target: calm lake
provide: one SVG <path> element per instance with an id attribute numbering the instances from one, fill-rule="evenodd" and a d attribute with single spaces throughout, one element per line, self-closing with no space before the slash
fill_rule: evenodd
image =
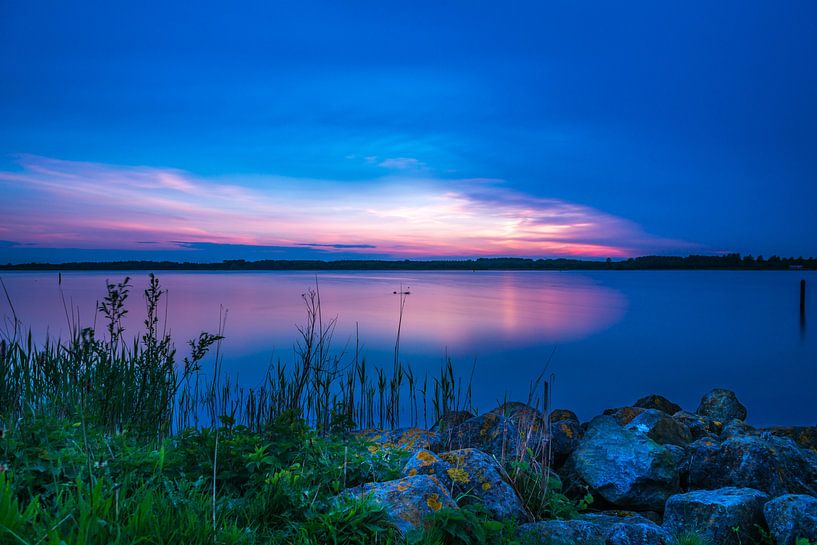
<path id="1" fill-rule="evenodd" d="M 333 347 L 353 355 L 357 326 L 367 362 L 390 369 L 399 315 L 399 289 L 408 291 L 402 323 L 400 358 L 419 372 L 436 373 L 447 352 L 457 369 L 467 379 L 473 369 L 474 402 L 484 413 L 505 397 L 525 400 L 530 382 L 549 364 L 548 372 L 555 375 L 554 406 L 573 409 L 586 419 L 609 407 L 625 405 L 648 393 L 661 393 L 693 412 L 702 394 L 714 387 L 732 388 L 749 410 L 749 421 L 756 425 L 817 425 L 817 272 L 652 271 L 552 272 L 411 272 L 317 272 L 324 318 L 338 317 Z M 227 309 L 224 367 L 249 387 L 257 383 L 272 361 L 292 361 L 297 324 L 305 322 L 305 308 L 300 295 L 317 281 L 315 272 L 192 273 L 166 272 L 157 274 L 169 293 L 167 322 L 182 353 L 187 339 L 204 330 L 217 331 L 221 309 Z M 19 318 L 39 337 L 65 335 L 68 329 L 55 272 L 0 273 Z M 79 310 L 83 325 L 93 325 L 96 302 L 104 295 L 106 279 L 121 281 L 126 272 L 70 272 L 62 274 L 62 289 L 67 303 Z M 133 272 L 128 325 L 133 336 L 144 318 L 143 291 L 148 274 Z M 804 278 L 808 280 L 807 320 L 800 321 L 798 283 Z M 6 327 L 11 313 L 4 296 L 0 301 L 0 315 Z"/>

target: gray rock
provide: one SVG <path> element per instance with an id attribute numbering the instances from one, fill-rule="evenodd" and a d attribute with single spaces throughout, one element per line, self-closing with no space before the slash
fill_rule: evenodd
<path id="1" fill-rule="evenodd" d="M 403 468 L 403 475 L 408 477 L 418 475 L 435 475 L 439 470 L 439 468 L 443 462 L 436 454 L 426 449 L 419 449 L 410 456 Z"/>
<path id="2" fill-rule="evenodd" d="M 605 533 L 603 529 L 593 522 L 582 520 L 547 520 L 521 525 L 518 530 L 518 536 L 523 543 L 535 543 L 541 545 L 605 545 Z"/>
<path id="3" fill-rule="evenodd" d="M 445 437 L 444 450 L 453 450 L 465 448 L 475 448 L 493 456 L 502 463 L 516 458 L 520 453 L 520 433 L 511 420 L 504 416 L 492 413 L 488 413 L 470 419 L 457 426 L 453 427 Z"/>
<path id="4" fill-rule="evenodd" d="M 793 427 L 772 427 L 762 429 L 758 431 L 767 431 L 777 436 L 787 437 L 795 441 L 799 446 L 817 452 L 817 426 L 795 426 Z"/>
<path id="5" fill-rule="evenodd" d="M 722 424 L 717 424 L 712 420 L 706 417 L 684 411 L 680 411 L 672 415 L 673 419 L 689 428 L 694 440 L 705 438 L 717 438 L 722 428 Z"/>
<path id="6" fill-rule="evenodd" d="M 715 490 L 698 490 L 670 497 L 666 503 L 664 518 L 664 529 L 673 536 L 693 531 L 711 543 L 721 545 L 738 545 L 760 539 L 758 525 L 763 525 L 763 504 L 770 499 L 768 495 L 760 491 L 748 488 L 727 487 Z"/>
<path id="7" fill-rule="evenodd" d="M 764 508 L 764 515 L 770 531 L 778 545 L 795 545 L 798 538 L 804 538 L 812 542 L 817 541 L 817 498 L 805 495 L 788 494 L 779 497 L 767 503 Z"/>
<path id="8" fill-rule="evenodd" d="M 683 409 L 679 406 L 661 395 L 651 394 L 636 401 L 633 406 L 648 409 L 653 409 L 661 411 L 669 415 L 672 415 Z"/>
<path id="9" fill-rule="evenodd" d="M 512 422 L 519 433 L 519 447 L 523 452 L 528 452 L 537 460 L 545 460 L 548 453 L 548 443 L 549 437 L 548 420 L 542 412 L 535 408 L 520 402 L 507 402 L 490 412 L 492 414 L 500 415 L 507 418 Z"/>
<path id="10" fill-rule="evenodd" d="M 654 409 L 647 409 L 632 420 L 627 426 L 628 429 L 633 429 L 642 432 L 659 444 L 670 444 L 682 447 L 685 447 L 693 441 L 692 433 L 686 425 L 674 419 L 664 412 Z"/>
<path id="11" fill-rule="evenodd" d="M 754 435 L 758 433 L 756 429 L 742 420 L 732 419 L 724 425 L 720 435 L 721 439 L 749 435 Z"/>
<path id="12" fill-rule="evenodd" d="M 646 410 L 646 409 L 639 407 L 628 406 L 624 407 L 614 408 L 603 410 L 603 416 L 610 416 L 614 417 L 617 423 L 622 426 L 625 426 L 631 422 L 636 417 Z"/>
<path id="13" fill-rule="evenodd" d="M 350 489 L 346 493 L 354 496 L 371 495 L 374 501 L 384 506 L 389 518 L 396 527 L 404 534 L 416 529 L 423 528 L 429 516 L 444 507 L 457 508 L 456 504 L 448 492 L 436 477 L 429 475 L 417 475 L 397 480 L 377 483 L 369 483 Z"/>
<path id="14" fill-rule="evenodd" d="M 577 420 L 570 419 L 566 419 L 550 423 L 550 441 L 549 445 L 552 464 L 557 467 L 564 463 L 573 452 L 577 448 L 584 433 L 583 429 Z"/>
<path id="15" fill-rule="evenodd" d="M 452 495 L 461 499 L 461 504 L 477 503 L 481 505 L 497 520 L 512 519 L 523 522 L 529 521 L 530 517 L 522 501 L 511 484 L 506 473 L 493 457 L 476 449 L 468 448 L 443 453 L 439 456 L 446 465 L 446 469 L 440 472 L 440 480 L 452 491 Z"/>
<path id="16" fill-rule="evenodd" d="M 582 515 L 579 519 L 561 521 L 557 520 L 541 521 L 521 526 L 519 530 L 519 538 L 530 540 L 527 542 L 554 545 L 668 545 L 671 541 L 670 536 L 662 528 L 651 521 L 634 513 L 621 512 Z"/>
<path id="17" fill-rule="evenodd" d="M 475 416 L 472 412 L 464 410 L 457 410 L 453 411 L 449 411 L 444 414 L 437 421 L 429 430 L 433 432 L 438 432 L 447 430 L 462 423 Z"/>
<path id="18" fill-rule="evenodd" d="M 551 423 L 566 420 L 572 420 L 578 423 L 580 422 L 578 416 L 572 411 L 565 409 L 554 409 L 550 411 L 548 416 Z"/>
<path id="19" fill-rule="evenodd" d="M 723 423 L 727 422 L 733 419 L 745 420 L 747 416 L 747 408 L 739 402 L 736 395 L 733 391 L 725 389 L 715 389 L 703 396 L 697 410 L 697 414 L 708 417 L 715 421 Z"/>
<path id="20" fill-rule="evenodd" d="M 591 421 L 588 430 L 570 459 L 570 467 L 595 492 L 615 506 L 632 509 L 661 511 L 667 498 L 679 490 L 679 472 L 678 467 L 684 456 L 684 449 L 671 445 L 660 445 L 639 431 L 622 428 L 613 416 L 600 416 Z"/>
<path id="21" fill-rule="evenodd" d="M 752 488 L 763 491 L 774 497 L 789 493 L 817 495 L 817 453 L 801 448 L 790 439 L 763 433 L 756 436 L 740 436 L 728 438 L 720 442 L 709 439 L 701 439 L 691 444 L 688 449 L 688 482 L 691 488 L 710 488 L 731 486 Z"/>

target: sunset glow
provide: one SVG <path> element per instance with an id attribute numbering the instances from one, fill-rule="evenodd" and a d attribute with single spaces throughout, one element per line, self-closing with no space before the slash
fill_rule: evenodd
<path id="1" fill-rule="evenodd" d="M 126 167 L 25 156 L 20 159 L 21 171 L 0 171 L 0 183 L 6 193 L 16 196 L 0 203 L 0 211 L 9 221 L 0 226 L 0 239 L 34 247 L 77 248 L 178 249 L 201 243 L 315 249 L 331 254 L 338 251 L 404 257 L 485 256 L 489 255 L 623 257 L 686 244 L 652 237 L 631 222 L 580 204 L 533 197 L 508 188 L 501 180 L 475 179 L 443 180 L 417 176 L 387 176 L 363 183 L 339 184 L 329 180 L 307 180 L 269 176 L 258 179 L 202 178 L 179 170 L 147 167 Z"/>

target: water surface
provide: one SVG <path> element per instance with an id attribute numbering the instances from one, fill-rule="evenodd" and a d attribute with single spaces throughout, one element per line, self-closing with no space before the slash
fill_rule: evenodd
<path id="1" fill-rule="evenodd" d="M 419 372 L 436 372 L 447 353 L 466 377 L 474 366 L 473 386 L 476 403 L 484 412 L 505 396 L 526 399 L 530 381 L 546 367 L 555 377 L 555 405 L 573 409 L 585 419 L 608 407 L 625 405 L 648 393 L 661 393 L 692 411 L 703 393 L 714 387 L 733 388 L 749 409 L 749 420 L 755 424 L 817 425 L 817 272 L 767 271 L 429 272 L 318 272 L 317 277 L 325 318 L 338 317 L 334 346 L 352 356 L 357 328 L 368 362 L 390 368 L 399 316 L 399 297 L 393 291 L 409 290 L 402 322 L 400 359 Z M 167 322 L 181 350 L 186 339 L 218 328 L 220 312 L 227 310 L 224 365 L 246 385 L 256 385 L 271 361 L 292 359 L 296 328 L 306 318 L 301 294 L 316 282 L 315 272 L 160 272 L 160 280 L 169 290 Z M 64 335 L 68 327 L 55 272 L 16 272 L 1 274 L 19 318 L 39 337 Z M 120 280 L 126 272 L 71 272 L 62 274 L 62 290 L 68 305 L 79 312 L 83 326 L 94 323 L 96 302 L 104 295 L 105 279 Z M 134 272 L 128 324 L 133 334 L 143 319 L 146 273 Z M 800 321 L 797 285 L 802 278 L 808 279 L 807 321 Z M 10 316 L 8 302 L 1 300 L 0 317 Z"/>

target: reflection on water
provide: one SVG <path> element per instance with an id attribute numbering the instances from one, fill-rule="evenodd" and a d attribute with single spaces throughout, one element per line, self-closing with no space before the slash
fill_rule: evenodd
<path id="1" fill-rule="evenodd" d="M 401 359 L 420 372 L 436 372 L 446 352 L 466 375 L 475 364 L 474 397 L 484 411 L 507 393 L 512 397 L 526 398 L 529 380 L 539 374 L 555 347 L 549 370 L 556 374 L 556 401 L 588 417 L 609 406 L 626 404 L 647 393 L 660 392 L 694 411 L 701 394 L 715 386 L 734 388 L 750 409 L 750 419 L 758 423 L 817 423 L 817 407 L 812 395 L 817 387 L 817 347 L 806 335 L 805 319 L 799 319 L 797 293 L 800 278 L 814 273 L 713 271 L 640 272 L 382 272 L 317 273 L 324 316 L 337 318 L 335 348 L 353 347 L 356 325 L 369 363 L 390 366 L 397 327 L 400 285 L 409 291 L 401 331 Z M 202 330 L 216 331 L 221 308 L 228 309 L 224 364 L 248 385 L 257 382 L 270 361 L 291 359 L 297 324 L 305 319 L 301 293 L 315 284 L 315 273 L 165 273 L 158 275 L 170 294 L 166 320 L 179 346 Z M 55 273 L 7 273 L 2 275 L 20 319 L 39 337 L 64 335 L 68 329 Z M 77 309 L 84 325 L 94 324 L 96 301 L 103 295 L 105 279 L 120 280 L 124 273 L 63 273 L 62 285 L 67 305 Z M 143 321 L 145 273 L 133 273 L 128 323 L 133 331 Z M 6 301 L 0 302 L 0 315 L 10 314 Z"/>

